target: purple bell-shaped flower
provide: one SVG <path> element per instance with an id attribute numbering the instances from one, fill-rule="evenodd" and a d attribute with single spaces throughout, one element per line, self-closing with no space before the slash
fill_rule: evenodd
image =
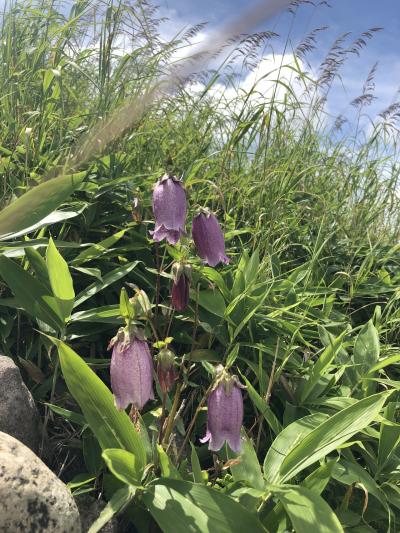
<path id="1" fill-rule="evenodd" d="M 182 312 L 187 308 L 189 301 L 189 291 L 190 285 L 191 269 L 190 265 L 185 265 L 181 263 L 174 263 L 172 270 L 174 279 L 171 292 L 171 301 L 172 307 L 178 311 Z"/>
<path id="2" fill-rule="evenodd" d="M 213 213 L 203 211 L 194 217 L 192 224 L 192 234 L 198 254 L 204 262 L 214 267 L 221 262 L 226 264 L 230 262 L 225 253 L 225 246 L 224 237 L 219 222 Z"/>
<path id="3" fill-rule="evenodd" d="M 221 449 L 226 441 L 230 448 L 238 454 L 241 450 L 241 440 L 240 433 L 243 420 L 243 400 L 241 390 L 244 386 L 240 384 L 236 376 L 230 376 L 220 364 L 217 370 L 217 380 L 214 388 L 208 398 L 207 431 L 205 436 L 200 442 L 209 442 L 209 450 L 213 451 L 217 451 Z"/>
<path id="4" fill-rule="evenodd" d="M 115 400 L 116 407 L 120 410 L 125 409 L 131 404 L 140 411 L 149 399 L 154 399 L 153 386 L 153 364 L 152 359 L 148 345 L 145 339 L 143 331 L 133 327 L 129 328 L 121 328 L 115 337 L 110 342 L 109 348 L 113 347 L 110 370 L 111 380 L 111 385 Z"/>
<path id="5" fill-rule="evenodd" d="M 164 175 L 157 183 L 153 191 L 153 212 L 155 219 L 155 229 L 151 233 L 155 241 L 159 242 L 166 239 L 169 244 L 176 244 L 179 240 L 181 236 L 185 234 L 185 228 L 184 230 L 187 209 L 186 202 L 186 192 L 180 180 L 174 176 Z"/>

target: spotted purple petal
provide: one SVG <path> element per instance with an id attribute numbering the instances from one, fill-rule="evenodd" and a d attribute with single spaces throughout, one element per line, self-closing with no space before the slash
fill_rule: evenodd
<path id="1" fill-rule="evenodd" d="M 207 431 L 205 436 L 200 442 L 209 442 L 209 450 L 214 451 L 219 451 L 226 441 L 229 446 L 234 452 L 239 453 L 241 449 L 241 443 L 240 434 L 243 418 L 243 403 L 242 394 L 239 387 L 235 382 L 228 388 L 222 381 L 210 394 L 208 400 Z"/>
<path id="2" fill-rule="evenodd" d="M 151 356 L 147 342 L 133 337 L 127 343 L 123 340 L 117 340 L 113 347 L 110 370 L 111 378 L 111 385 L 114 395 L 117 409 L 126 409 L 130 403 L 140 411 L 149 399 L 154 399 L 153 388 L 153 365 Z"/>
<path id="3" fill-rule="evenodd" d="M 186 194 L 181 182 L 176 177 L 170 176 L 163 176 L 157 183 L 153 192 L 153 212 L 155 219 L 155 229 L 151 233 L 155 241 L 159 242 L 165 239 L 170 244 L 176 244 L 185 233 L 184 229 L 186 216 Z"/>
<path id="4" fill-rule="evenodd" d="M 229 260 L 225 254 L 225 248 L 224 237 L 218 221 L 214 214 L 211 213 L 207 214 L 202 212 L 194 217 L 192 224 L 192 234 L 198 254 L 204 262 L 214 267 L 220 262 L 227 264 Z"/>

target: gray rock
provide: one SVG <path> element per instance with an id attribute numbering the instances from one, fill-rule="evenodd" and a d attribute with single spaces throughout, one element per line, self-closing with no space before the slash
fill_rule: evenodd
<path id="1" fill-rule="evenodd" d="M 101 512 L 106 505 L 104 501 L 99 500 L 87 495 L 77 496 L 77 504 L 81 515 L 82 531 L 83 533 L 87 533 L 90 527 L 99 516 Z M 117 520 L 114 516 L 108 523 L 101 528 L 100 533 L 119 533 Z"/>
<path id="2" fill-rule="evenodd" d="M 69 490 L 41 460 L 28 448 L 10 435 L 0 432 L 0 533 L 81 533 L 79 511 Z"/>
<path id="3" fill-rule="evenodd" d="M 19 370 L 11 358 L 4 356 L 0 356 L 0 430 L 18 439 L 35 452 L 39 451 L 38 450 L 40 439 L 40 418 L 32 396 L 23 381 Z"/>

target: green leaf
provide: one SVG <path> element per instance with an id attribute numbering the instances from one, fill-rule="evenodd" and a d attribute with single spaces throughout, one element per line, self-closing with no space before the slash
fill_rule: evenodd
<path id="1" fill-rule="evenodd" d="M 115 514 L 122 510 L 133 498 L 135 494 L 135 488 L 131 486 L 126 486 L 116 491 L 110 500 L 101 512 L 99 516 L 93 524 L 89 527 L 88 533 L 96 533 L 100 531 L 112 518 Z"/>
<path id="2" fill-rule="evenodd" d="M 177 479 L 182 479 L 182 478 L 175 466 L 172 463 L 169 457 L 161 445 L 157 444 L 157 449 L 160 465 L 162 477 L 166 478 Z"/>
<path id="3" fill-rule="evenodd" d="M 52 238 L 51 237 L 47 248 L 46 259 L 48 273 L 53 294 L 60 300 L 60 306 L 64 313 L 64 319 L 67 319 L 71 313 L 75 296 L 72 279 L 68 266 L 66 262 L 57 249 Z"/>
<path id="4" fill-rule="evenodd" d="M 251 439 L 244 433 L 242 441 L 242 451 L 238 456 L 232 452 L 228 453 L 230 457 L 237 457 L 239 462 L 230 467 L 233 477 L 235 481 L 245 481 L 249 486 L 263 491 L 265 484 L 258 459 Z"/>
<path id="5" fill-rule="evenodd" d="M 365 468 L 353 461 L 351 462 L 342 458 L 339 462 L 335 464 L 332 475 L 333 478 L 342 483 L 348 486 L 356 483 L 360 484 L 386 508 L 387 508 L 387 504 L 385 495 L 376 482 L 367 471 Z"/>
<path id="6" fill-rule="evenodd" d="M 72 260 L 71 265 L 78 266 L 92 260 L 104 254 L 107 250 L 113 246 L 123 237 L 127 230 L 124 229 L 105 239 L 100 242 L 89 247 L 83 251 L 76 257 Z"/>
<path id="7" fill-rule="evenodd" d="M 199 459 L 197 454 L 196 449 L 192 442 L 190 442 L 191 448 L 192 449 L 191 454 L 191 463 L 193 478 L 194 482 L 204 484 L 205 481 L 203 476 Z"/>
<path id="8" fill-rule="evenodd" d="M 11 238 L 13 233 L 19 232 L 36 224 L 52 212 L 72 194 L 82 182 L 87 173 L 84 172 L 71 175 L 62 176 L 43 182 L 24 194 L 0 212 L 0 238 Z"/>
<path id="9" fill-rule="evenodd" d="M 359 379 L 367 375 L 371 369 L 379 360 L 380 348 L 379 335 L 371 319 L 367 324 L 363 326 L 355 342 L 353 354 L 353 360 L 356 365 L 355 369 Z M 372 381 L 365 381 L 362 386 L 365 395 L 369 395 L 376 390 L 376 384 Z"/>
<path id="10" fill-rule="evenodd" d="M 281 466 L 285 458 L 303 439 L 324 421 L 328 419 L 328 415 L 321 413 L 316 413 L 297 420 L 283 429 L 275 439 L 267 452 L 264 462 L 264 477 L 268 483 L 274 484 L 283 482 L 283 477 L 280 472 Z"/>
<path id="11" fill-rule="evenodd" d="M 135 466 L 138 472 L 142 472 L 146 463 L 146 455 L 140 434 L 136 430 L 129 417 L 124 411 L 118 411 L 114 404 L 113 395 L 103 382 L 75 352 L 63 342 L 54 340 L 59 352 L 61 367 L 64 378 L 71 393 L 81 408 L 87 422 L 103 450 L 113 448 L 120 448 L 132 453 L 135 457 Z"/>
<path id="12" fill-rule="evenodd" d="M 107 449 L 103 451 L 102 456 L 109 470 L 119 479 L 123 482 L 129 485 L 140 485 L 142 471 L 137 468 L 136 458 L 134 454 L 129 452 L 126 450 L 118 448 L 119 449 Z"/>
<path id="13" fill-rule="evenodd" d="M 244 274 L 245 286 L 248 287 L 251 283 L 257 279 L 259 271 L 260 263 L 259 251 L 260 250 L 256 249 L 251 256 L 246 264 L 243 273 Z"/>
<path id="14" fill-rule="evenodd" d="M 224 316 L 226 306 L 225 305 L 225 301 L 221 293 L 217 290 L 205 290 L 199 292 L 198 297 L 198 301 L 199 305 L 208 311 L 215 315 L 222 317 Z M 195 291 L 191 291 L 192 298 L 196 300 L 196 295 Z"/>
<path id="15" fill-rule="evenodd" d="M 126 290 L 124 286 L 121 290 L 120 295 L 120 305 L 119 307 L 121 316 L 127 319 L 134 319 L 135 317 L 135 310 L 133 305 L 130 301 Z"/>
<path id="16" fill-rule="evenodd" d="M 220 354 L 214 350 L 206 349 L 196 349 L 198 350 L 193 350 L 193 352 L 185 355 L 185 360 L 190 359 L 190 361 L 195 362 L 208 361 L 221 362 L 222 358 Z"/>
<path id="17" fill-rule="evenodd" d="M 135 261 L 122 266 L 117 268 L 105 275 L 103 277 L 102 281 L 98 281 L 93 283 L 86 288 L 78 294 L 75 301 L 74 308 L 77 307 L 90 298 L 102 290 L 125 276 L 133 270 L 137 265 L 140 261 Z"/>
<path id="18" fill-rule="evenodd" d="M 253 533 L 265 533 L 265 530 L 255 515 L 228 496 L 204 485 L 196 484 L 186 481 L 158 479 L 147 486 L 143 496 L 143 501 L 164 533 L 216 533 L 242 533 L 246 531 Z"/>
<path id="19" fill-rule="evenodd" d="M 267 422 L 272 431 L 277 435 L 282 431 L 282 427 L 279 421 L 264 398 L 262 398 L 254 388 L 248 379 L 241 373 L 242 378 L 245 382 L 250 398 L 255 406 L 260 412 Z"/>
<path id="20" fill-rule="evenodd" d="M 367 427 L 370 423 L 376 419 L 385 402 L 392 392 L 390 391 L 370 396 L 357 402 L 349 407 L 340 411 L 314 429 L 299 442 L 288 454 L 284 459 L 280 468 L 280 475 L 285 482 L 309 466 L 340 446 L 347 441 L 354 435 Z"/>
<path id="21" fill-rule="evenodd" d="M 42 284 L 20 266 L 12 260 L 2 255 L 0 257 L 0 275 L 10 288 L 14 294 L 18 302 L 18 306 L 24 308 L 26 312 L 34 318 L 42 321 L 56 330 L 61 330 L 64 326 L 63 316 L 57 301 L 49 292 L 46 286 Z"/>
<path id="22" fill-rule="evenodd" d="M 322 497 L 305 487 L 297 486 L 291 486 L 269 487 L 271 491 L 281 502 L 290 518 L 293 527 L 296 533 L 310 533 L 311 530 L 317 528 L 318 533 L 345 533 L 337 517 L 330 507 Z"/>
<path id="23" fill-rule="evenodd" d="M 54 224 L 68 220 L 77 216 L 83 211 L 81 210 L 77 211 L 57 210 L 51 213 L 43 218 L 38 222 L 32 226 L 26 227 L 20 231 L 1 237 L 0 240 L 1 241 L 12 239 L 26 235 L 35 231 L 45 226 L 50 226 Z"/>
<path id="24" fill-rule="evenodd" d="M 378 453 L 378 466 L 379 470 L 382 470 L 392 456 L 400 442 L 400 425 L 391 426 L 385 423 L 381 423 Z M 396 402 L 389 402 L 385 409 L 384 415 L 386 419 L 394 422 L 396 419 L 396 412 L 397 406 Z"/>
<path id="25" fill-rule="evenodd" d="M 340 350 L 342 346 L 342 340 L 347 331 L 344 331 L 341 335 L 335 338 L 324 350 L 312 367 L 308 381 L 305 384 L 301 394 L 301 402 L 303 403 L 314 389 L 320 379 L 326 372 L 335 356 Z"/>
<path id="26" fill-rule="evenodd" d="M 48 288 L 49 293 L 51 293 L 51 287 L 46 263 L 44 259 L 40 253 L 36 249 L 32 247 L 26 247 L 24 250 L 26 258 L 27 258 L 31 266 L 35 272 L 37 278 L 42 284 Z"/>
<path id="27" fill-rule="evenodd" d="M 336 461 L 331 461 L 321 465 L 302 481 L 300 485 L 310 490 L 317 495 L 321 494 L 331 479 L 332 471 Z M 278 529 L 280 523 L 285 521 L 285 512 L 282 503 L 279 501 L 263 520 L 263 524 L 267 527 L 268 530 L 275 531 Z"/>
<path id="28" fill-rule="evenodd" d="M 213 268 L 209 267 L 202 267 L 201 271 L 204 276 L 209 280 L 215 283 L 225 298 L 229 297 L 229 292 L 226 286 L 225 282 L 223 278 L 219 272 Z"/>
<path id="29" fill-rule="evenodd" d="M 82 415 L 60 407 L 56 405 L 54 405 L 50 403 L 45 403 L 45 405 L 49 407 L 52 411 L 73 423 L 77 424 L 81 426 L 85 426 L 86 424 L 85 418 Z"/>

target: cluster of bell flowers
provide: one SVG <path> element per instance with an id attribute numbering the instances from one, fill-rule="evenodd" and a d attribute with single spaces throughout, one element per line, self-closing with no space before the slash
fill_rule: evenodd
<path id="1" fill-rule="evenodd" d="M 149 348 L 142 329 L 131 325 L 120 329 L 109 345 L 113 348 L 110 368 L 111 384 L 117 409 L 126 409 L 130 404 L 140 411 L 149 400 L 154 399 L 153 384 L 153 363 Z M 210 451 L 217 451 L 227 442 L 232 450 L 238 453 L 241 447 L 240 432 L 243 419 L 243 402 L 240 382 L 219 364 L 216 370 L 216 378 L 208 398 L 207 423 L 206 436 L 200 442 L 208 442 Z M 187 208 L 186 192 L 180 180 L 174 176 L 164 175 L 156 184 L 153 191 L 153 212 L 155 219 L 155 229 L 151 233 L 155 242 L 166 240 L 169 244 L 176 245 L 182 236 L 186 236 L 185 227 Z M 225 254 L 224 237 L 217 217 L 208 210 L 203 209 L 194 216 L 192 223 L 192 236 L 199 257 L 209 266 L 214 267 L 221 262 L 226 264 L 230 261 Z M 190 267 L 181 263 L 175 263 L 173 269 L 173 282 L 171 294 L 171 304 L 178 311 L 184 311 L 189 303 Z M 171 391 L 177 378 L 173 352 L 165 345 L 158 353 L 157 362 L 157 376 L 161 391 L 165 393 Z"/>

